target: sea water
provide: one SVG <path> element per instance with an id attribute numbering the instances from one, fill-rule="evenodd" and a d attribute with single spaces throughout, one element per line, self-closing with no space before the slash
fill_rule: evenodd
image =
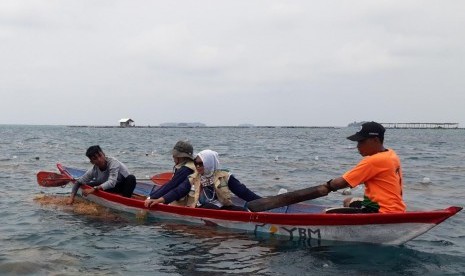
<path id="1" fill-rule="evenodd" d="M 294 190 L 316 185 L 343 174 L 360 160 L 355 143 L 344 138 L 357 130 L 353 128 L 109 128 L 53 126 L 26 126 L 0 125 L 0 274 L 63 275 L 93 274 L 102 275 L 288 275 L 465 275 L 465 211 L 461 212 L 426 233 L 402 246 L 389 246 L 358 244 L 336 244 L 321 247 L 283 241 L 242 232 L 171 221 L 151 221 L 117 212 L 79 201 L 72 207 L 64 203 L 72 187 L 44 188 L 37 185 L 36 174 L 40 170 L 57 172 L 56 163 L 86 169 L 92 166 L 84 154 L 88 146 L 99 144 L 106 153 L 123 161 L 137 178 L 148 178 L 157 173 L 171 170 L 173 163 L 170 152 L 175 142 L 181 139 L 190 139 L 196 152 L 205 148 L 219 152 L 221 165 L 229 170 L 242 182 L 262 196 L 277 194 L 280 189 Z M 465 129 L 387 129 L 385 145 L 396 150 L 402 161 L 404 173 L 404 198 L 410 210 L 428 210 L 465 205 Z M 336 192 L 326 197 L 313 200 L 316 204 L 339 206 L 346 195 Z M 350 190 L 351 196 L 363 195 L 363 187 Z"/>

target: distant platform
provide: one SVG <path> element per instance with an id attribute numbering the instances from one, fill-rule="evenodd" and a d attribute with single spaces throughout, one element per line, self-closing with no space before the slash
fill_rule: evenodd
<path id="1" fill-rule="evenodd" d="M 459 127 L 459 123 L 380 123 L 386 128 L 409 129 L 458 129 Z"/>
<path id="2" fill-rule="evenodd" d="M 101 126 L 81 125 L 69 125 L 66 127 L 81 128 L 117 128 L 126 129 L 149 128 L 310 128 L 333 129 L 337 129 L 342 127 L 328 126 L 134 126 L 130 127 L 112 126 Z"/>
<path id="3" fill-rule="evenodd" d="M 346 127 L 332 126 L 247 126 L 243 125 L 235 126 L 176 126 L 134 126 L 130 127 L 112 126 L 103 126 L 81 125 L 69 125 L 66 127 L 83 128 L 116 128 L 127 129 L 150 128 L 245 128 L 249 129 L 258 128 L 302 128 L 325 129 L 337 129 L 344 128 Z M 459 123 L 381 123 L 385 128 L 394 129 L 465 129 L 463 128 L 459 128 Z M 352 124 L 347 127 L 355 127 L 356 125 Z"/>

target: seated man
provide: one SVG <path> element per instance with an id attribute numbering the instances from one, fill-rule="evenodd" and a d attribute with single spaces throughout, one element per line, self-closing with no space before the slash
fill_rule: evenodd
<path id="1" fill-rule="evenodd" d="M 126 166 L 115 158 L 111 157 L 106 157 L 99 145 L 88 147 L 86 154 L 93 166 L 83 175 L 77 179 L 72 189 L 71 195 L 68 204 L 73 204 L 75 196 L 82 183 L 93 186 L 93 188 L 84 189 L 82 194 L 86 195 L 91 194 L 98 190 L 104 190 L 108 192 L 117 193 L 122 195 L 125 197 L 131 197 L 136 185 L 136 180 L 135 176 L 130 174 Z"/>
<path id="2" fill-rule="evenodd" d="M 193 147 L 189 141 L 179 140 L 175 145 L 172 151 L 172 155 L 174 163 L 174 173 L 172 179 L 168 182 L 157 189 L 151 192 L 149 196 L 146 200 L 146 204 L 148 204 L 153 200 L 160 199 L 158 198 L 164 197 L 165 201 L 173 202 L 173 204 L 178 205 L 185 206 L 185 200 L 181 199 L 175 203 L 175 200 L 180 198 L 179 194 L 182 193 L 184 188 L 181 184 L 188 179 L 189 175 L 193 174 L 195 171 L 195 166 L 193 160 Z"/>
<path id="3" fill-rule="evenodd" d="M 347 198 L 344 202 L 344 207 L 350 207 L 350 209 L 340 209 L 341 212 L 380 213 L 388 213 L 405 212 L 406 206 L 402 197 L 403 193 L 402 172 L 400 160 L 394 150 L 386 148 L 383 146 L 385 129 L 381 124 L 374 122 L 368 122 L 363 124 L 361 130 L 355 134 L 346 138 L 357 143 L 357 147 L 359 152 L 364 158 L 353 168 L 340 177 L 328 181 L 326 185 L 327 189 L 326 193 L 348 187 L 353 188 L 363 183 L 365 187 L 364 198 Z M 337 208 L 329 212 L 339 212 Z"/>

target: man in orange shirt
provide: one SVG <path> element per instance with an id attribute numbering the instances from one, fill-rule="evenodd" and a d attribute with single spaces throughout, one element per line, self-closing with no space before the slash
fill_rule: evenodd
<path id="1" fill-rule="evenodd" d="M 344 207 L 352 207 L 350 212 L 371 213 L 386 213 L 405 212 L 406 206 L 402 198 L 402 172 L 400 160 L 396 153 L 391 149 L 386 149 L 383 145 L 385 129 L 381 124 L 374 122 L 363 123 L 360 131 L 346 138 L 357 142 L 357 146 L 359 153 L 364 157 L 355 167 L 345 173 L 340 177 L 328 181 L 326 185 L 328 192 L 348 187 L 353 188 L 361 184 L 365 184 L 365 191 L 364 198 L 348 198 L 344 200 Z M 333 212 L 338 212 L 337 209 Z"/>

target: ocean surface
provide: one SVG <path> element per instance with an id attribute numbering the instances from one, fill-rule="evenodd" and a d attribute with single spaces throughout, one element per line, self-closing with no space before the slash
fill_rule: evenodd
<path id="1" fill-rule="evenodd" d="M 419 237 L 401 246 L 388 246 L 357 244 L 337 244 L 319 247 L 309 247 L 301 244 L 267 239 L 243 232 L 170 221 L 149 222 L 121 213 L 99 208 L 83 201 L 71 207 L 63 203 L 71 189 L 70 185 L 63 188 L 44 188 L 37 185 L 36 174 L 40 170 L 57 172 L 56 163 L 86 169 L 91 166 L 84 154 L 89 145 L 99 144 L 107 154 L 123 161 L 137 178 L 148 178 L 157 173 L 171 170 L 173 165 L 170 151 L 177 140 L 188 139 L 193 143 L 195 152 L 209 148 L 219 152 L 222 166 L 231 170 L 237 178 L 262 196 L 277 194 L 280 188 L 295 190 L 317 185 L 342 174 L 361 160 L 354 143 L 344 138 L 357 130 L 353 128 L 101 128 L 54 126 L 30 126 L 0 125 L 0 275 L 80 275 L 84 274 L 99 275 L 378 275 L 465 275 L 465 211 L 461 212 Z M 396 150 L 402 161 L 404 174 L 404 198 L 410 210 L 428 210 L 465 205 L 465 129 L 387 129 L 385 145 Z M 339 192 L 312 201 L 318 205 L 339 206 L 345 196 Z M 352 189 L 352 196 L 362 195 L 364 188 Z"/>

